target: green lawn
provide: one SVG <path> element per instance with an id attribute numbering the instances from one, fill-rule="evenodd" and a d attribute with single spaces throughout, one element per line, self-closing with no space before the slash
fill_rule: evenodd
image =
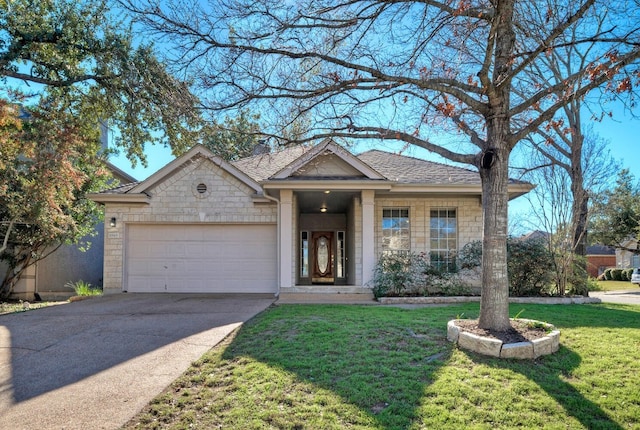
<path id="1" fill-rule="evenodd" d="M 233 336 L 204 356 L 178 380 L 129 423 L 128 428 L 269 429 L 471 429 L 545 428 L 556 429 L 640 429 L 640 306 L 608 305 L 512 305 L 511 315 L 551 322 L 561 330 L 561 347 L 558 353 L 534 361 L 498 360 L 459 350 L 446 341 L 446 322 L 457 317 L 474 318 L 478 316 L 478 304 L 409 309 L 377 306 L 291 305 L 273 307 L 246 324 Z"/>
<path id="2" fill-rule="evenodd" d="M 640 287 L 636 284 L 632 284 L 631 282 L 625 281 L 615 281 L 612 280 L 608 281 L 596 281 L 600 287 L 602 291 L 630 290 L 639 290 L 640 292 Z"/>

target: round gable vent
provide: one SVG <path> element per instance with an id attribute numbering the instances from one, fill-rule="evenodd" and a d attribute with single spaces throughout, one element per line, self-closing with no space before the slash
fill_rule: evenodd
<path id="1" fill-rule="evenodd" d="M 197 178 L 192 182 L 191 189 L 193 195 L 198 199 L 205 199 L 209 197 L 212 191 L 210 182 L 208 185 L 208 181 L 202 178 Z"/>

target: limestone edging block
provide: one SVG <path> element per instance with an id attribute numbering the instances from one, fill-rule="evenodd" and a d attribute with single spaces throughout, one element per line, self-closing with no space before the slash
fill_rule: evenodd
<path id="1" fill-rule="evenodd" d="M 485 337 L 481 337 L 471 333 L 465 332 L 460 332 L 458 338 L 458 345 L 462 348 L 470 350 L 482 354 L 499 358 L 502 346 L 502 341 L 496 339 Z"/>
<path id="2" fill-rule="evenodd" d="M 479 336 L 475 334 L 463 331 L 456 324 L 456 320 L 450 320 L 447 325 L 447 339 L 451 342 L 456 343 L 460 348 L 481 354 L 498 358 L 534 359 L 544 355 L 548 355 L 557 352 L 559 348 L 560 331 L 556 329 L 551 324 L 541 323 L 553 330 L 542 338 L 529 341 L 504 344 L 501 340 L 493 338 Z M 521 319 L 521 321 L 534 322 L 540 323 L 537 321 Z"/>

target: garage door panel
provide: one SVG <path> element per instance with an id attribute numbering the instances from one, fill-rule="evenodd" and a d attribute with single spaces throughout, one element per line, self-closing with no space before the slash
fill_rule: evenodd
<path id="1" fill-rule="evenodd" d="M 271 225 L 131 225 L 128 231 L 126 289 L 131 292 L 209 292 L 216 293 L 227 292 L 276 293 L 276 227 Z"/>

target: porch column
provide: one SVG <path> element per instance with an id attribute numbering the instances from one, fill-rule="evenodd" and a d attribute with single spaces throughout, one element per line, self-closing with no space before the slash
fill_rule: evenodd
<path id="1" fill-rule="evenodd" d="M 371 190 L 361 190 L 362 214 L 362 286 L 367 286 L 372 279 L 375 263 L 374 234 L 375 236 L 374 217 L 374 199 L 375 191 Z"/>
<path id="2" fill-rule="evenodd" d="M 293 260 L 292 247 L 292 239 L 293 235 L 292 231 L 293 209 L 293 194 L 292 190 L 280 190 L 280 214 L 279 214 L 280 256 L 279 262 L 280 262 L 279 272 L 280 278 L 280 288 L 288 288 L 292 287 Z"/>

